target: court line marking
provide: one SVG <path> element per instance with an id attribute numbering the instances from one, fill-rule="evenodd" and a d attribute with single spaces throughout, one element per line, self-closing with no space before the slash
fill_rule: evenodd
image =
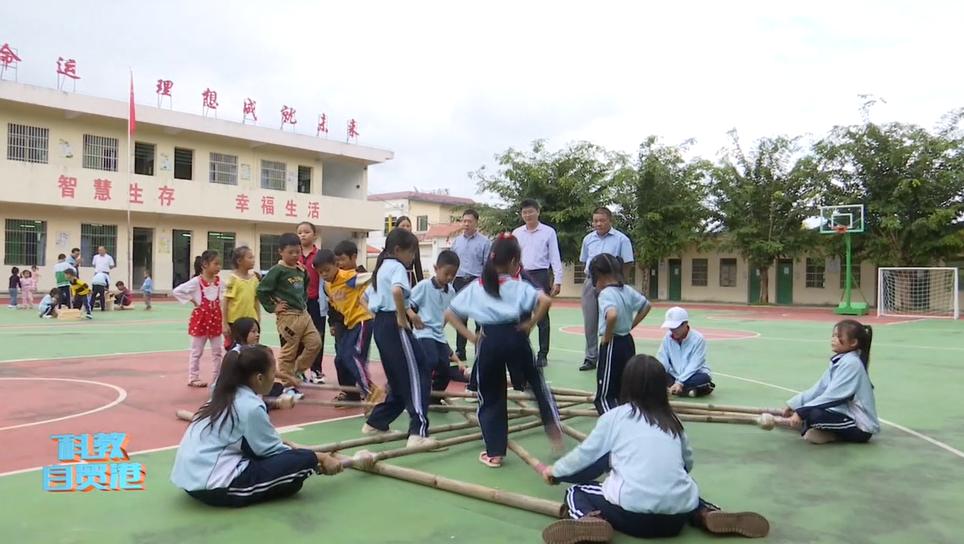
<path id="1" fill-rule="evenodd" d="M 110 409 L 124 401 L 128 395 L 126 390 L 116 385 L 90 380 L 59 378 L 31 377 L 0 377 L 0 380 L 41 381 L 56 381 L 100 385 L 114 390 L 118 395 L 112 402 L 93 409 L 78 413 L 60 417 L 34 422 L 8 426 L 6 427 L 0 427 L 0 431 L 10 430 L 51 423 L 84 416 Z"/>
<path id="2" fill-rule="evenodd" d="M 299 426 L 304 426 L 345 420 L 349 419 L 362 417 L 365 414 L 355 414 L 334 418 L 311 421 L 297 424 Z M 178 448 L 180 444 L 129 452 L 129 456 L 139 455 L 172 450 Z M 0 477 L 10 476 L 42 470 L 44 466 L 37 466 L 28 468 L 4 472 L 0 473 Z M 296 430 L 293 425 L 289 427 L 282 427 L 287 432 L 292 432 Z"/>
<path id="3" fill-rule="evenodd" d="M 947 451 L 961 458 L 964 458 L 964 452 L 960 451 L 947 444 L 902 425 L 891 421 L 880 418 L 880 422 L 895 428 Z M 714 371 L 712 374 L 720 376 L 781 390 L 795 394 L 800 392 L 793 389 L 750 378 L 747 378 L 725 373 Z"/>

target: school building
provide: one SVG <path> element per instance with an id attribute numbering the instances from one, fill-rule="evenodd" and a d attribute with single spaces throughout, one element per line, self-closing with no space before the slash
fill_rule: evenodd
<path id="1" fill-rule="evenodd" d="M 426 278 L 430 277 L 438 254 L 445 249 L 449 249 L 455 238 L 462 233 L 461 216 L 464 209 L 473 207 L 475 203 L 472 199 L 452 196 L 444 190 L 433 192 L 407 191 L 375 194 L 369 195 L 368 200 L 379 203 L 382 207 L 383 221 L 382 229 L 369 232 L 368 243 L 372 249 L 369 253 L 367 267 L 372 270 L 377 259 L 378 251 L 384 247 L 385 236 L 396 225 L 398 217 L 407 216 L 412 222 L 413 231 L 420 241 L 420 256 Z"/>
<path id="2" fill-rule="evenodd" d="M 384 216 L 382 203 L 368 201 L 368 167 L 392 159 L 390 151 L 137 104 L 136 133 L 130 148 L 127 142 L 128 103 L 0 80 L 0 116 L 5 152 L 0 159 L 0 243 L 5 268 L 39 266 L 42 291 L 51 288 L 58 254 L 81 248 L 81 278 L 91 278 L 90 258 L 101 244 L 118 264 L 111 276 L 112 282 L 132 277 L 135 289 L 140 287 L 145 271 L 151 270 L 157 292 L 165 292 L 193 276 L 193 258 L 207 248 L 221 252 L 225 270 L 230 268 L 229 254 L 241 244 L 252 248 L 263 271 L 276 264 L 278 236 L 293 231 L 296 223 L 308 220 L 317 226 L 320 246 L 352 238 L 365 256 L 367 233 L 382 226 Z"/>

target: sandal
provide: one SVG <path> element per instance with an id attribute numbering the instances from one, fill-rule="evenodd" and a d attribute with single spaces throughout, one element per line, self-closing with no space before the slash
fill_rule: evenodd
<path id="1" fill-rule="evenodd" d="M 187 385 L 190 387 L 199 388 L 205 388 L 209 385 L 205 382 L 199 379 L 195 379 L 190 381 Z"/>
<path id="2" fill-rule="evenodd" d="M 484 451 L 479 454 L 479 461 L 484 465 L 491 468 L 501 468 L 503 463 L 504 457 L 500 456 L 493 456 L 491 457 Z"/>

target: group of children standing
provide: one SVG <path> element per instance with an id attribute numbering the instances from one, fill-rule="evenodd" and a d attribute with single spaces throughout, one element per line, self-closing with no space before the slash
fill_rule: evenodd
<path id="1" fill-rule="evenodd" d="M 10 300 L 7 308 L 16 309 L 32 309 L 34 306 L 34 295 L 37 291 L 40 276 L 37 266 L 35 265 L 28 269 L 20 270 L 19 267 L 13 267 L 8 282 L 8 289 Z"/>
<path id="2" fill-rule="evenodd" d="M 533 392 L 546 433 L 555 447 L 561 448 L 561 426 L 557 407 L 533 356 L 528 333 L 548 311 L 552 299 L 519 278 L 521 250 L 512 235 L 501 235 L 493 244 L 481 278 L 455 294 L 450 285 L 460 262 L 452 251 L 440 253 L 433 276 L 412 287 L 407 270 L 415 255 L 419 241 L 411 232 L 397 228 L 390 233 L 370 279 L 360 274 L 344 251 L 317 250 L 310 261 L 340 327 L 336 337 L 339 384 L 356 385 L 374 406 L 361 431 L 366 434 L 384 433 L 403 410 L 409 414 L 409 446 L 431 445 L 428 406 L 431 389 L 445 388 L 451 354 L 443 332 L 446 322 L 477 346 L 473 375 L 479 402 L 478 415 L 485 446 L 478 461 L 495 469 L 503 464 L 508 442 L 506 372 L 514 388 Z M 668 329 L 657 356 L 636 355 L 631 332 L 652 310 L 646 298 L 622 282 L 622 262 L 605 253 L 594 258 L 589 267 L 599 296 L 601 355 L 595 404 L 601 418 L 584 443 L 541 472 L 547 483 L 573 482 L 566 496 L 568 518 L 545 529 L 544 540 L 550 543 L 608 541 L 614 529 L 634 536 L 661 537 L 677 535 L 688 521 L 712 533 L 762 537 L 770 530 L 766 519 L 755 513 L 726 513 L 702 499 L 691 476 L 692 452 L 682 425 L 669 404 L 669 395 L 702 396 L 714 391 L 703 335 L 691 328 L 685 308 L 670 308 L 661 327 Z M 220 380 L 210 402 L 199 412 L 183 438 L 172 477 L 175 483 L 200 500 L 214 504 L 248 504 L 296 492 L 311 471 L 333 474 L 341 469 L 331 457 L 285 446 L 264 415 L 268 408 L 255 400 L 258 393 L 271 393 L 275 375 L 269 349 L 243 348 L 222 367 L 232 378 Z M 872 329 L 847 319 L 834 326 L 831 365 L 816 386 L 790 399 L 785 414 L 808 442 L 819 444 L 834 441 L 865 442 L 879 430 L 868 369 Z M 300 241 L 294 234 L 281 236 L 280 261 L 256 287 L 257 300 L 277 316 L 283 343 L 276 374 L 286 386 L 282 395 L 300 395 L 296 388 L 321 346 L 306 307 L 308 271 L 299 260 Z M 371 381 L 366 364 L 371 337 L 378 346 L 388 385 L 388 395 Z M 242 453 L 240 445 L 250 432 L 258 436 L 257 451 Z M 217 275 L 211 267 L 197 282 L 217 286 Z M 468 317 L 482 325 L 479 335 L 465 327 Z M 600 485 L 595 481 L 608 471 L 609 475 Z"/>

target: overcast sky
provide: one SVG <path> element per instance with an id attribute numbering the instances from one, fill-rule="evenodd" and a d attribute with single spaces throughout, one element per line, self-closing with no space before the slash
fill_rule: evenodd
<path id="1" fill-rule="evenodd" d="M 20 82 L 54 87 L 57 56 L 76 58 L 81 78 L 77 92 L 126 100 L 129 67 L 133 68 L 138 103 L 153 104 L 156 79 L 172 79 L 175 110 L 200 113 L 202 91 L 208 87 L 219 92 L 219 118 L 240 121 L 243 98 L 255 98 L 262 126 L 278 126 L 282 104 L 296 108 L 300 132 L 313 134 L 318 113 L 328 113 L 333 138 L 344 138 L 347 119 L 358 119 L 361 143 L 395 151 L 395 160 L 370 169 L 370 191 L 450 188 L 453 194 L 478 197 L 466 173 L 492 161 L 493 154 L 545 137 L 554 148 L 576 140 L 587 140 L 631 153 L 648 134 L 658 134 L 667 144 L 695 138 L 694 152 L 712 158 L 727 141 L 726 131 L 736 127 L 744 140 L 779 134 L 820 136 L 834 125 L 860 121 L 858 94 L 872 94 L 887 101 L 873 110 L 873 120 L 910 122 L 932 127 L 946 111 L 964 106 L 964 77 L 961 69 L 964 4 L 957 2 L 819 1 L 803 2 L 472 2 L 272 1 L 63 2 L 38 0 L 4 7 L 0 40 L 20 49 Z"/>

